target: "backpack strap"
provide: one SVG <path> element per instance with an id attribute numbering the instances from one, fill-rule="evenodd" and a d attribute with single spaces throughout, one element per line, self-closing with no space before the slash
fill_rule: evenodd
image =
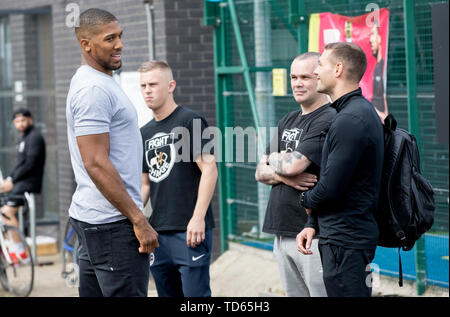
<path id="1" fill-rule="evenodd" d="M 403 274 L 402 269 L 401 256 L 400 252 L 401 248 L 398 248 L 399 264 L 399 286 L 402 287 L 403 285 Z"/>
<path id="2" fill-rule="evenodd" d="M 386 128 L 392 131 L 395 131 L 397 126 L 397 122 L 393 115 L 391 114 L 389 114 L 384 120 L 384 128 Z"/>
<path id="3" fill-rule="evenodd" d="M 416 237 L 417 235 L 417 228 L 416 224 L 412 223 L 409 223 L 407 228 L 409 237 Z M 413 193 L 413 198 L 415 202 L 416 203 L 417 203 L 416 199 L 419 199 L 417 198 L 421 196 L 420 195 L 416 185 L 415 181 L 411 181 L 411 189 Z M 413 241 L 411 246 L 403 246 L 403 250 L 407 251 L 411 249 L 414 245 L 414 243 Z M 414 170 L 415 170 L 414 166 L 413 169 Z"/>
<path id="4" fill-rule="evenodd" d="M 400 241 L 402 242 L 403 246 L 406 246 L 406 242 L 407 242 L 405 233 L 400 226 L 397 219 L 396 218 L 394 213 L 391 213 L 391 219 L 392 221 L 391 226 L 396 229 L 395 230 L 395 234 Z M 392 177 L 390 177 L 388 181 L 387 187 L 388 189 L 388 202 L 390 211 L 394 209 L 392 202 L 391 196 L 392 190 Z M 404 150 L 405 145 L 405 141 L 403 139 L 401 143 L 399 146 L 399 150 L 398 152 L 400 156 Z M 393 170 L 397 170 L 397 166 L 394 166 Z M 396 165 L 398 165 L 399 161 L 398 162 L 397 160 Z"/>
<path id="5" fill-rule="evenodd" d="M 415 160 L 419 160 L 419 157 L 413 157 L 412 146 L 415 146 L 416 141 L 413 135 L 408 133 L 411 138 L 411 142 L 404 141 L 404 144 L 411 163 L 411 174 L 412 178 L 415 173 L 420 173 L 420 162 L 418 161 L 419 166 L 416 167 Z M 417 226 L 413 223 L 413 215 L 407 228 L 407 237 L 416 237 L 417 233 Z M 418 189 L 414 180 L 412 180 L 411 183 L 412 198 L 417 204 L 416 198 L 420 197 Z M 415 240 L 411 241 L 406 241 L 402 248 L 405 251 L 409 251 L 415 245 Z"/>

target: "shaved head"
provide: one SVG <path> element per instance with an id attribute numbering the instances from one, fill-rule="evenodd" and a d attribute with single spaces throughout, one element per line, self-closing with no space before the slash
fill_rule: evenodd
<path id="1" fill-rule="evenodd" d="M 79 17 L 77 27 L 75 27 L 75 33 L 79 41 L 84 38 L 90 39 L 94 35 L 96 35 L 98 31 L 96 27 L 100 25 L 107 24 L 111 22 L 117 21 L 117 19 L 114 15 L 107 11 L 101 9 L 95 8 L 91 8 L 81 13 Z"/>
<path id="2" fill-rule="evenodd" d="M 297 56 L 293 61 L 300 61 L 309 59 L 314 58 L 318 63 L 319 57 L 320 59 L 320 54 L 316 52 L 307 52 Z"/>

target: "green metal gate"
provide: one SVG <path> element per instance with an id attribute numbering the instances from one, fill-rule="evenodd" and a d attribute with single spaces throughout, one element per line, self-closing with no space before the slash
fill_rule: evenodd
<path id="1" fill-rule="evenodd" d="M 227 127 L 273 127 L 283 115 L 298 108 L 290 93 L 282 97 L 273 97 L 271 89 L 271 73 L 273 68 L 286 68 L 288 72 L 293 57 L 307 51 L 309 15 L 313 13 L 328 12 L 349 16 L 365 15 L 367 5 L 375 3 L 381 8 L 388 8 L 390 12 L 389 40 L 387 74 L 387 101 L 390 112 L 397 118 L 400 127 L 407 129 L 417 137 L 420 146 L 422 171 L 431 182 L 435 190 L 436 208 L 435 223 L 430 233 L 447 238 L 447 288 L 448 284 L 448 228 L 449 193 L 448 146 L 437 142 L 433 72 L 433 59 L 431 29 L 431 4 L 449 1 L 415 0 L 367 1 L 345 0 L 318 1 L 314 0 L 216 0 L 204 0 L 205 24 L 214 26 L 214 48 L 216 83 L 216 106 L 218 127 L 222 132 Z M 271 237 L 260 232 L 269 190 L 257 184 L 253 178 L 257 162 L 248 161 L 238 162 L 234 159 L 219 163 L 219 180 L 221 215 L 222 251 L 226 251 L 229 240 L 253 242 L 257 245 L 270 248 Z M 415 267 L 419 295 L 424 292 L 426 283 L 425 242 L 422 238 L 415 247 L 416 260 Z M 246 148 L 232 148 L 234 136 L 223 132 L 224 156 L 234 157 Z M 261 148 L 266 140 L 258 139 Z"/>

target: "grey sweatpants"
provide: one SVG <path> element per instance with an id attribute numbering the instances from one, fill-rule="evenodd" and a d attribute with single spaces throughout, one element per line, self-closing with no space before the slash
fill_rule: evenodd
<path id="1" fill-rule="evenodd" d="M 282 285 L 288 297 L 326 297 L 327 295 L 323 279 L 323 273 L 320 255 L 318 248 L 318 239 L 313 239 L 311 247 L 312 255 L 304 255 L 298 251 L 295 238 L 276 235 L 274 241 L 274 255 L 278 263 Z"/>

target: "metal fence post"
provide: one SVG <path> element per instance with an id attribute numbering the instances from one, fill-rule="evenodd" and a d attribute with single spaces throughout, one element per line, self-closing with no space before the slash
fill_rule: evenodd
<path id="1" fill-rule="evenodd" d="M 223 96 L 223 92 L 226 86 L 226 78 L 218 72 L 218 68 L 226 66 L 225 59 L 224 40 L 225 42 L 224 27 L 224 11 L 223 7 L 219 7 L 219 17 L 217 17 L 214 26 L 213 46 L 214 50 L 214 65 L 215 87 L 216 115 L 217 126 L 221 132 L 223 131 L 226 124 L 226 112 L 225 101 Z M 221 243 L 221 253 L 225 252 L 228 248 L 228 240 L 230 216 L 231 216 L 227 207 L 226 199 L 228 196 L 228 176 L 227 169 L 225 165 L 225 161 L 222 153 L 221 161 L 217 162 L 219 175 L 218 179 L 219 191 L 220 217 Z M 225 145 L 226 141 L 223 134 L 220 134 L 220 139 L 221 145 Z"/>
<path id="2" fill-rule="evenodd" d="M 415 30 L 415 1 L 407 0 L 403 0 L 404 14 L 405 49 L 406 59 L 406 70 L 408 105 L 408 120 L 409 130 L 411 134 L 418 136 L 419 132 L 417 95 L 416 68 Z M 426 265 L 425 258 L 426 258 L 424 237 L 422 237 L 415 244 L 416 283 L 417 294 L 422 295 L 426 289 Z M 420 153 L 422 149 L 419 136 L 417 139 Z"/>
<path id="3" fill-rule="evenodd" d="M 260 124 L 259 117 L 257 112 L 256 105 L 255 96 L 251 81 L 250 73 L 245 53 L 244 46 L 239 26 L 236 9 L 234 4 L 234 0 L 228 0 L 229 11 L 237 45 L 238 51 L 242 66 L 244 69 L 244 79 L 246 87 L 249 97 L 251 111 L 254 123 L 256 128 L 260 128 Z M 258 138 L 258 143 L 262 142 L 260 138 Z M 262 146 L 264 144 L 259 144 Z"/>
<path id="4" fill-rule="evenodd" d="M 306 1 L 289 0 L 289 22 L 298 26 L 296 31 L 297 35 L 296 41 L 297 39 L 298 54 L 304 53 L 308 51 L 308 24 L 307 26 L 308 21 L 306 13 Z"/>

